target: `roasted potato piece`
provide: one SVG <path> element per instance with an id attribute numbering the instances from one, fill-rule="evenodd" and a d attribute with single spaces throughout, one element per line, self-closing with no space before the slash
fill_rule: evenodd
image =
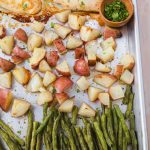
<path id="1" fill-rule="evenodd" d="M 9 110 L 12 100 L 12 96 L 13 98 L 11 91 L 7 89 L 4 89 L 0 88 L 0 107 L 3 111 L 7 112 Z"/>
<path id="2" fill-rule="evenodd" d="M 6 72 L 8 73 L 1 73 L 0 76 L 0 86 L 4 87 L 5 88 L 11 88 L 12 84 L 12 76 L 11 72 Z"/>
<path id="3" fill-rule="evenodd" d="M 44 23 L 36 21 L 35 19 L 32 24 L 31 22 L 31 29 L 34 30 L 34 31 L 39 33 L 43 31 L 44 29 Z"/>
<path id="4" fill-rule="evenodd" d="M 76 61 L 74 67 L 74 71 L 78 74 L 82 76 L 89 76 L 90 74 L 90 69 L 88 65 L 88 64 L 84 58 L 80 58 L 80 59 Z"/>
<path id="5" fill-rule="evenodd" d="M 27 44 L 28 49 L 29 51 L 33 51 L 35 47 L 36 48 L 37 48 L 41 46 L 42 45 L 42 41 L 43 41 L 42 37 L 36 34 L 31 34 L 28 39 Z"/>
<path id="6" fill-rule="evenodd" d="M 59 38 L 59 37 L 54 31 L 50 30 L 51 31 L 47 31 L 44 33 L 44 37 L 46 45 L 50 46 L 53 42 L 55 40 Z"/>
<path id="7" fill-rule="evenodd" d="M 110 97 L 108 93 L 99 93 L 98 98 L 102 104 L 106 106 L 110 106 Z"/>
<path id="8" fill-rule="evenodd" d="M 134 57 L 129 54 L 124 54 L 126 55 L 123 55 L 120 61 L 120 62 L 124 67 L 124 69 L 127 69 L 132 70 L 135 64 L 135 62 Z"/>
<path id="9" fill-rule="evenodd" d="M 67 27 L 63 26 L 59 24 L 55 24 L 54 27 L 55 32 L 63 39 L 67 37 L 66 36 L 71 32 L 71 29 Z"/>
<path id="10" fill-rule="evenodd" d="M 124 70 L 124 66 L 119 64 L 117 65 L 116 65 L 115 69 L 114 74 L 117 78 L 121 78 L 120 77 L 122 74 Z"/>
<path id="11" fill-rule="evenodd" d="M 120 80 L 127 84 L 132 84 L 133 80 L 134 80 L 134 76 L 129 70 L 125 70 L 122 74 L 120 78 Z"/>
<path id="12" fill-rule="evenodd" d="M 52 93 L 48 91 L 44 91 L 40 93 L 39 94 L 37 100 L 37 104 L 40 105 L 42 105 L 47 102 L 51 102 L 53 99 Z"/>
<path id="13" fill-rule="evenodd" d="M 59 102 L 57 103 L 61 104 L 67 100 L 68 98 L 69 100 L 69 97 L 67 93 L 63 92 L 64 93 L 56 93 L 55 95 L 55 99 Z"/>
<path id="14" fill-rule="evenodd" d="M 64 45 L 61 39 L 57 39 L 53 41 L 54 45 L 58 50 L 60 54 L 63 54 L 67 52 L 67 50 Z"/>
<path id="15" fill-rule="evenodd" d="M 65 10 L 63 11 L 62 11 L 58 13 L 55 14 L 56 19 L 59 21 L 64 23 L 68 21 L 68 17 L 71 12 L 71 10 Z"/>
<path id="16" fill-rule="evenodd" d="M 83 41 L 78 38 L 73 36 L 74 35 L 69 35 L 67 38 L 66 48 L 69 49 L 74 49 L 81 46 L 83 43 Z"/>
<path id="17" fill-rule="evenodd" d="M 30 58 L 30 56 L 28 52 L 16 45 L 13 50 L 13 55 L 17 56 L 23 59 L 24 60 L 25 60 L 29 58 Z"/>
<path id="18" fill-rule="evenodd" d="M 112 61 L 114 58 L 114 53 L 115 53 L 112 47 L 108 47 L 108 48 L 102 51 L 101 52 L 101 53 L 97 55 L 102 62 L 105 63 Z"/>
<path id="19" fill-rule="evenodd" d="M 72 111 L 74 104 L 74 98 L 70 99 L 69 99 L 63 102 L 58 109 L 60 112 L 64 112 L 68 113 L 72 112 Z"/>
<path id="20" fill-rule="evenodd" d="M 80 32 L 80 36 L 82 40 L 86 42 L 91 41 L 97 39 L 100 35 L 100 31 L 96 29 L 91 28 L 87 26 L 82 26 Z"/>
<path id="21" fill-rule="evenodd" d="M 20 64 L 24 62 L 24 59 L 18 56 L 13 55 L 11 58 L 13 61 L 13 63 L 18 64 Z"/>
<path id="22" fill-rule="evenodd" d="M 95 87 L 93 87 L 92 86 L 88 88 L 88 94 L 89 100 L 93 102 L 94 101 L 96 101 L 100 92 L 103 92 L 103 90 Z"/>
<path id="23" fill-rule="evenodd" d="M 81 90 L 83 90 L 83 91 L 88 89 L 90 85 L 89 81 L 83 76 L 79 78 L 76 83 Z"/>
<path id="24" fill-rule="evenodd" d="M 31 77 L 31 75 L 30 71 L 26 69 L 23 67 L 19 67 L 17 68 L 16 68 L 12 71 L 13 75 L 17 82 L 23 85 L 26 85 L 29 81 Z"/>
<path id="25" fill-rule="evenodd" d="M 86 16 L 82 16 L 74 13 L 70 13 L 72 14 L 69 14 L 68 21 L 69 26 L 74 30 L 80 30 L 81 26 L 84 25 L 84 24 L 86 20 Z"/>
<path id="26" fill-rule="evenodd" d="M 23 41 L 21 42 L 27 43 L 28 37 L 26 33 L 23 29 L 19 28 L 19 30 L 18 28 L 14 34 L 14 37 L 18 40 Z"/>
<path id="27" fill-rule="evenodd" d="M 88 42 L 85 44 L 85 48 L 86 54 L 91 53 L 92 53 L 96 55 L 97 53 L 97 51 L 99 44 L 96 40 L 91 40 L 93 41 Z"/>
<path id="28" fill-rule="evenodd" d="M 29 60 L 30 66 L 33 68 L 31 69 L 36 69 L 38 66 L 41 60 L 45 57 L 46 51 L 44 48 L 34 48 L 34 50 L 32 56 Z"/>
<path id="29" fill-rule="evenodd" d="M 118 29 L 111 28 L 107 26 L 106 26 L 104 30 L 104 31 L 103 35 L 105 40 L 112 37 L 115 39 L 116 38 L 120 38 L 122 35 L 121 31 Z"/>
<path id="30" fill-rule="evenodd" d="M 110 74 L 99 74 L 94 77 L 94 82 L 95 82 L 100 85 L 105 87 L 106 88 L 110 87 L 111 85 L 117 81 L 116 77 Z"/>
<path id="31" fill-rule="evenodd" d="M 0 67 L 3 71 L 8 72 L 14 68 L 15 66 L 15 64 L 1 57 L 0 58 Z"/>
<path id="32" fill-rule="evenodd" d="M 107 73 L 111 72 L 111 68 L 106 65 L 101 63 L 102 62 L 97 62 L 95 68 L 95 70 L 100 72 Z"/>
<path id="33" fill-rule="evenodd" d="M 16 118 L 19 117 L 20 117 L 26 114 L 26 112 L 30 109 L 31 105 L 30 103 L 24 100 L 18 99 L 14 99 L 13 106 L 12 104 L 11 116 Z"/>
<path id="34" fill-rule="evenodd" d="M 34 74 L 33 75 L 30 80 L 27 86 L 27 91 L 30 92 L 39 92 L 39 89 L 44 86 L 43 85 L 42 78 L 38 75 L 40 74 L 36 73 Z"/>
<path id="35" fill-rule="evenodd" d="M 64 76 L 57 78 L 57 79 L 54 84 L 54 86 L 57 92 L 60 93 L 61 93 L 68 89 L 73 85 L 73 82 L 70 78 L 66 77 L 62 77 Z"/>
<path id="36" fill-rule="evenodd" d="M 85 117 L 94 117 L 96 113 L 94 109 L 87 104 L 86 103 L 82 103 L 82 104 L 79 109 L 78 114 Z"/>
<path id="37" fill-rule="evenodd" d="M 103 49 L 104 50 L 110 47 L 112 47 L 115 51 L 116 47 L 116 43 L 113 37 L 111 37 L 107 39 L 106 40 L 101 42 L 101 46 Z"/>
<path id="38" fill-rule="evenodd" d="M 88 60 L 88 64 L 91 66 L 94 66 L 96 63 L 96 59 L 97 59 L 95 54 L 91 52 L 88 52 L 87 56 Z"/>
<path id="39" fill-rule="evenodd" d="M 56 80 L 56 75 L 53 73 L 49 71 L 47 71 L 44 76 L 43 81 L 43 85 L 46 87 L 52 83 Z"/>
<path id="40" fill-rule="evenodd" d="M 4 26 L 2 25 L 0 25 L 0 39 L 4 38 L 6 35 L 6 30 Z"/>
<path id="41" fill-rule="evenodd" d="M 85 55 L 85 49 L 83 48 L 76 48 L 75 51 L 75 59 L 79 59 Z"/>
<path id="42" fill-rule="evenodd" d="M 110 87 L 109 92 L 110 95 L 113 100 L 115 100 L 120 99 L 124 97 L 124 93 L 120 85 L 118 85 Z"/>
<path id="43" fill-rule="evenodd" d="M 71 75 L 69 66 L 67 62 L 67 61 L 64 60 L 63 62 L 56 66 L 56 69 L 58 73 L 64 76 L 70 76 Z"/>
<path id="44" fill-rule="evenodd" d="M 14 45 L 14 37 L 12 36 L 6 36 L 2 39 L 0 39 L 0 47 L 2 50 L 2 52 L 8 55 L 10 55 L 12 52 Z"/>
<path id="45" fill-rule="evenodd" d="M 51 67 L 55 67 L 57 64 L 58 59 L 59 61 L 59 56 L 57 52 L 58 51 L 51 51 L 48 53 L 46 53 L 46 58 L 48 63 Z"/>
<path id="46" fill-rule="evenodd" d="M 47 60 L 42 60 L 39 65 L 39 71 L 45 73 L 47 71 L 51 71 L 51 67 L 49 65 L 46 61 Z"/>

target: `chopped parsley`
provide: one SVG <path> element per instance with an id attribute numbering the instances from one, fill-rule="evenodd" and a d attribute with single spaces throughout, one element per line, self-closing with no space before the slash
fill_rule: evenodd
<path id="1" fill-rule="evenodd" d="M 25 10 L 28 6 L 27 2 L 26 4 L 25 2 L 23 5 L 23 10 Z"/>
<path id="2" fill-rule="evenodd" d="M 17 131 L 18 134 L 22 134 L 21 133 L 20 129 L 19 131 Z"/>
<path id="3" fill-rule="evenodd" d="M 84 6 L 85 4 L 82 0 L 81 2 L 81 6 Z"/>
<path id="4" fill-rule="evenodd" d="M 76 90 L 78 94 L 80 91 L 79 89 Z"/>
<path id="5" fill-rule="evenodd" d="M 50 25 L 52 29 L 53 27 L 54 29 L 54 25 L 55 25 L 52 21 Z"/>

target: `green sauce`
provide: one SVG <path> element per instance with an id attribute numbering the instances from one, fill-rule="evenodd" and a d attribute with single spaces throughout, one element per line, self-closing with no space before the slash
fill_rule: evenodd
<path id="1" fill-rule="evenodd" d="M 118 22 L 125 20 L 129 15 L 129 14 L 124 3 L 119 0 L 116 0 L 111 3 L 107 4 L 106 3 L 104 10 L 104 14 L 107 19 L 111 21 Z"/>

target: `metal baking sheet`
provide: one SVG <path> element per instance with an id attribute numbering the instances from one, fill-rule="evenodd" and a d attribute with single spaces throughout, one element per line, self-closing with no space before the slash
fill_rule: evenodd
<path id="1" fill-rule="evenodd" d="M 115 58 L 112 62 L 107 65 L 111 66 L 114 70 L 114 66 L 119 63 L 120 56 L 125 53 L 131 53 L 135 57 L 136 63 L 134 70 L 135 79 L 133 89 L 135 91 L 134 110 L 136 118 L 136 127 L 139 145 L 139 150 L 148 150 L 147 135 L 146 125 L 145 112 L 144 96 L 142 74 L 141 62 L 140 51 L 139 39 L 138 22 L 138 15 L 136 3 L 136 0 L 134 0 L 135 12 L 134 19 L 126 26 L 120 29 L 123 33 L 123 37 L 119 39 L 116 39 L 117 44 L 117 48 L 115 52 Z M 36 100 L 39 93 L 28 93 L 24 87 L 13 80 L 13 93 L 14 97 L 24 99 L 28 101 L 32 104 L 34 111 L 35 116 L 35 120 L 40 121 L 42 120 L 42 107 L 37 105 Z M 5 122 L 11 126 L 15 133 L 19 135 L 20 137 L 25 138 L 27 127 L 28 122 L 26 116 L 19 118 L 12 118 L 10 112 L 5 113 L 0 110 L 0 116 Z M 0 23 L 6 26 L 7 30 L 7 34 L 13 34 L 17 28 L 21 27 L 21 28 L 25 29 L 28 35 L 34 32 L 30 28 L 27 24 L 23 24 L 18 22 L 14 20 L 10 17 L 6 15 L 0 16 L 1 20 Z M 75 96 L 76 104 L 79 105 L 84 101 L 92 106 L 93 108 L 100 107 L 100 103 L 98 102 L 94 103 L 89 101 L 86 93 L 82 92 L 77 92 L 78 87 L 74 84 L 73 88 L 68 91 L 69 96 Z M 74 62 L 74 51 L 69 51 L 66 55 L 62 57 L 59 61 L 60 63 L 65 58 L 69 64 L 70 68 L 73 68 Z M 96 21 L 89 19 L 86 25 L 102 30 L 102 26 L 101 28 Z M 91 79 L 94 75 L 99 73 L 94 71 L 93 70 L 91 75 L 88 79 L 92 85 L 102 88 L 106 91 L 108 90 L 100 86 L 93 83 Z M 49 30 L 51 22 L 57 22 L 54 17 L 51 17 L 45 26 L 45 29 Z M 119 104 L 123 112 L 126 110 L 126 106 L 121 105 L 121 100 L 116 100 L 118 101 L 112 102 Z M 26 63 L 18 66 L 24 66 L 32 72 L 36 72 L 29 67 L 28 61 L 24 62 Z M 74 74 L 72 69 L 72 79 L 75 83 L 80 76 Z M 0 50 L 0 56 L 4 58 L 8 59 L 11 57 L 4 55 Z M 44 47 L 49 51 L 55 49 L 54 47 Z M 26 48 L 26 46 L 21 43 L 16 43 L 19 45 Z M 95 42 L 100 43 L 102 39 L 100 38 Z M 98 48 L 100 51 L 101 49 L 99 46 Z M 40 73 L 41 77 L 44 75 Z M 78 36 L 78 34 L 75 35 Z"/>

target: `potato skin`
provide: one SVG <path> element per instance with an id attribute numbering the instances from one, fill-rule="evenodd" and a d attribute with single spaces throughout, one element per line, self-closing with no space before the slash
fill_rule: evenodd
<path id="1" fill-rule="evenodd" d="M 19 28 L 20 29 L 17 29 L 14 35 L 16 39 L 17 39 L 25 43 L 27 43 L 28 37 L 26 33 L 23 29 Z"/>
<path id="2" fill-rule="evenodd" d="M 59 56 L 57 52 L 58 51 L 51 51 L 48 53 L 46 53 L 46 58 L 48 63 L 51 67 L 55 67 L 57 64 L 58 58 L 59 60 Z"/>
<path id="3" fill-rule="evenodd" d="M 1 39 L 6 36 L 6 30 L 4 26 L 0 25 L 0 39 Z"/>
<path id="4" fill-rule="evenodd" d="M 55 95 L 55 99 L 59 102 L 57 103 L 61 104 L 66 100 L 69 98 L 68 94 L 64 92 L 62 93 L 56 93 Z"/>
<path id="5" fill-rule="evenodd" d="M 85 49 L 83 48 L 76 48 L 75 51 L 75 59 L 79 59 L 83 56 L 85 55 Z"/>
<path id="6" fill-rule="evenodd" d="M 76 61 L 74 67 L 74 71 L 81 76 L 89 76 L 90 74 L 90 69 L 87 62 L 86 62 L 84 58 L 80 58 L 80 59 Z"/>
<path id="7" fill-rule="evenodd" d="M 15 66 L 15 64 L 5 59 L 0 57 L 0 67 L 3 71 L 8 72 L 14 68 Z"/>

